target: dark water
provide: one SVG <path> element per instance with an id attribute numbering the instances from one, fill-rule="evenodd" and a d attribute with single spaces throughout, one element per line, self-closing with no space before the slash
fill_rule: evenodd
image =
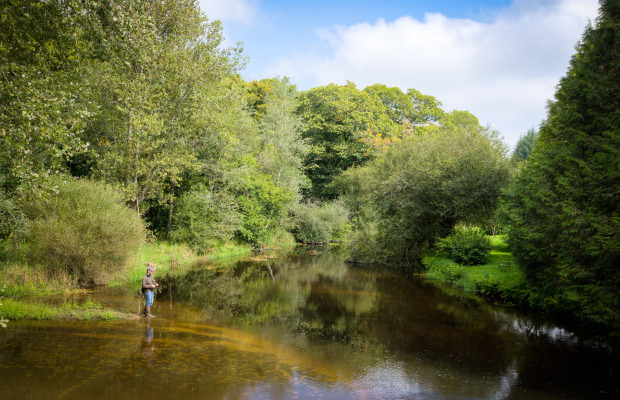
<path id="1" fill-rule="evenodd" d="M 152 309 L 157 318 L 121 321 L 57 322 L 10 321 L 8 328 L 0 330 L 0 399 L 446 399 L 620 399 L 620 354 L 584 340 L 558 327 L 537 323 L 464 297 L 447 295 L 430 284 L 404 276 L 348 266 L 335 254 L 323 253 L 256 262 L 246 261 L 223 267 L 205 266 L 165 281 Z M 91 298 L 118 310 L 138 312 L 143 302 L 134 289 L 96 291 Z"/>

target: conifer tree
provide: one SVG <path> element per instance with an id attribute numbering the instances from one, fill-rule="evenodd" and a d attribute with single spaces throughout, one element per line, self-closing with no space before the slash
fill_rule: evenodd
<path id="1" fill-rule="evenodd" d="M 515 258 L 524 269 L 536 294 L 530 300 L 570 314 L 586 325 L 619 332 L 620 322 L 620 1 L 601 1 L 600 13 L 594 26 L 588 26 L 571 60 L 567 74 L 558 85 L 554 101 L 549 103 L 547 120 L 542 124 L 536 147 L 522 170 L 506 193 L 503 207 L 509 229 L 509 238 Z"/>

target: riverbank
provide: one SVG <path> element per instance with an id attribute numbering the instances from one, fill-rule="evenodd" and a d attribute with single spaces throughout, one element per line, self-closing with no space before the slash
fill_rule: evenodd
<path id="1" fill-rule="evenodd" d="M 5 298 L 0 301 L 0 313 L 5 323 L 12 320 L 28 319 L 37 320 L 60 320 L 64 319 L 87 320 L 97 319 L 104 320 L 115 320 L 132 318 L 131 314 L 103 308 L 98 302 L 93 301 L 89 298 L 79 301 L 74 298 L 68 298 L 57 304 L 46 304 L 36 299 L 17 299 Z"/>
<path id="2" fill-rule="evenodd" d="M 437 255 L 430 255 L 423 258 L 422 262 L 426 269 L 421 275 L 424 279 L 443 285 L 459 289 L 481 296 L 490 301 L 504 305 L 512 306 L 520 304 L 523 299 L 525 278 L 521 270 L 513 261 L 504 236 L 498 235 L 491 238 L 492 244 L 491 254 L 487 263 L 482 265 L 467 266 L 461 265 L 443 256 Z"/>
<path id="3" fill-rule="evenodd" d="M 575 332 L 579 332 L 581 336 L 614 348 L 620 348 L 620 340 L 618 332 L 593 324 L 588 324 L 579 320 L 560 304 L 549 305 L 550 300 L 545 299 L 546 303 L 540 301 L 540 297 L 528 286 L 523 272 L 513 260 L 504 236 L 493 236 L 491 255 L 488 262 L 483 265 L 467 266 L 461 265 L 443 256 L 434 254 L 423 257 L 422 262 L 426 269 L 420 276 L 434 284 L 446 292 L 460 296 L 465 295 L 477 300 L 489 302 L 496 305 L 518 309 L 532 317 L 544 318 Z"/>
<path id="4" fill-rule="evenodd" d="M 27 319 L 41 320 L 72 319 L 82 320 L 97 319 L 109 320 L 133 318 L 133 314 L 125 313 L 103 308 L 100 304 L 91 301 L 87 296 L 89 289 L 69 276 L 61 274 L 50 276 L 42 268 L 25 263 L 5 262 L 0 264 L 0 317 L 3 324 L 10 320 Z M 135 285 L 137 295 L 141 280 L 145 272 L 145 263 L 150 262 L 157 264 L 157 275 L 162 276 L 182 273 L 197 265 L 211 261 L 248 256 L 252 254 L 251 246 L 226 243 L 214 247 L 204 254 L 199 254 L 184 245 L 161 242 L 152 242 L 144 245 L 132 256 L 129 266 L 109 280 L 105 285 L 113 287 Z M 65 300 L 52 304 L 45 304 L 39 299 L 55 295 L 67 296 Z M 75 297 L 83 297 L 79 302 Z"/>

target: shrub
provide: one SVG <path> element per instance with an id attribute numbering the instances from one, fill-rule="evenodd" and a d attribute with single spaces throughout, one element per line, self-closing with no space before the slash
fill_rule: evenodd
<path id="1" fill-rule="evenodd" d="M 0 192 L 0 260 L 7 260 L 12 251 L 11 247 L 17 243 L 22 239 L 25 221 L 24 215 L 13 202 L 11 199 L 5 198 L 2 192 Z"/>
<path id="2" fill-rule="evenodd" d="M 294 211 L 294 222 L 295 226 L 293 231 L 296 241 L 304 243 L 324 243 L 332 241 L 341 241 L 345 239 L 347 234 L 350 230 L 350 226 L 348 222 L 348 213 L 342 205 L 336 202 L 331 202 L 320 205 L 313 203 L 301 204 L 296 207 Z"/>
<path id="3" fill-rule="evenodd" d="M 24 220 L 23 215 L 11 200 L 12 199 L 5 198 L 3 193 L 0 191 L 0 240 L 5 239 L 14 234 L 16 230 L 20 230 L 23 226 Z"/>
<path id="4" fill-rule="evenodd" d="M 191 191 L 183 195 L 178 202 L 174 214 L 174 224 L 171 234 L 173 240 L 187 244 L 197 251 L 203 251 L 209 247 L 214 240 L 229 241 L 242 224 L 242 216 L 237 212 L 235 198 L 225 193 L 214 193 L 203 185 L 199 185 Z"/>
<path id="5" fill-rule="evenodd" d="M 252 173 L 236 188 L 235 198 L 243 219 L 242 225 L 237 232 L 237 237 L 255 247 L 265 245 L 286 220 L 287 212 L 293 197 L 291 193 L 275 184 L 270 176 L 259 173 Z"/>
<path id="6" fill-rule="evenodd" d="M 468 265 L 478 265 L 486 263 L 490 256 L 490 251 L 492 246 L 490 238 L 484 232 L 480 227 L 459 227 L 454 230 L 452 234 L 445 238 L 439 240 L 436 245 L 438 251 L 444 253 L 451 259 L 461 264 Z"/>
<path id="7" fill-rule="evenodd" d="M 56 194 L 32 199 L 27 209 L 30 219 L 27 225 L 26 237 L 30 245 L 25 247 L 26 256 L 46 266 L 49 272 L 67 274 L 81 281 L 96 283 L 103 283 L 113 274 L 123 269 L 131 251 L 138 247 L 143 241 L 145 232 L 143 223 L 139 215 L 122 204 L 119 194 L 106 184 L 94 181 L 79 180 L 59 183 Z"/>

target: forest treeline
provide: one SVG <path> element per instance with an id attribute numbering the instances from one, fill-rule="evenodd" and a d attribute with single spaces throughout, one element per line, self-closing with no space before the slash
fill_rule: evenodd
<path id="1" fill-rule="evenodd" d="M 240 45 L 225 48 L 220 23 L 202 16 L 196 1 L 3 0 L 0 7 L 0 232 L 2 265 L 30 264 L 83 281 L 105 282 L 111 271 L 121 269 L 145 237 L 184 243 L 200 253 L 223 242 L 235 241 L 257 247 L 271 247 L 288 240 L 303 242 L 346 241 L 353 261 L 417 266 L 424 251 L 462 227 L 477 226 L 488 232 L 506 232 L 516 261 L 529 277 L 523 300 L 555 312 L 565 312 L 583 323 L 614 330 L 620 327 L 620 245 L 619 184 L 620 114 L 618 5 L 602 1 L 599 19 L 584 34 L 541 127 L 525 133 L 511 154 L 497 131 L 482 125 L 469 111 L 446 111 L 434 96 L 379 84 L 360 89 L 354 83 L 332 84 L 301 91 L 285 76 L 248 82 L 240 77 L 246 61 Z"/>

